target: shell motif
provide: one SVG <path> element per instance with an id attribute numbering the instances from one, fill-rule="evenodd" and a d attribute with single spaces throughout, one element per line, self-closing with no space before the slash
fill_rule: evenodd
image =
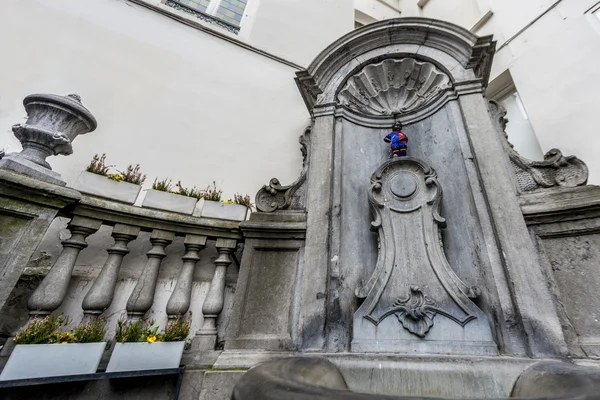
<path id="1" fill-rule="evenodd" d="M 431 63 L 418 61 L 412 58 L 405 58 L 400 60 L 388 59 L 376 64 L 372 64 L 365 67 L 357 74 L 348 79 L 346 85 L 338 95 L 338 99 L 341 104 L 360 112 L 374 116 L 390 115 L 409 112 L 418 109 L 437 97 L 440 93 L 452 86 L 449 76 L 438 69 Z"/>

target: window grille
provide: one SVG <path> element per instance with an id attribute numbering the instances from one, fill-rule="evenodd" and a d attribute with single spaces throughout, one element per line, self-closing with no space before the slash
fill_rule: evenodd
<path id="1" fill-rule="evenodd" d="M 167 0 L 166 5 L 185 12 L 194 16 L 208 23 L 214 24 L 231 32 L 237 35 L 243 17 L 245 8 L 248 0 Z"/>

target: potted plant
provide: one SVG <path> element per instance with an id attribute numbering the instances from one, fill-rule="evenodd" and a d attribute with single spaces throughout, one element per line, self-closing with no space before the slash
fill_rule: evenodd
<path id="1" fill-rule="evenodd" d="M 133 371 L 178 368 L 184 348 L 186 339 L 189 333 L 191 324 L 191 318 L 182 318 L 178 317 L 167 324 L 163 334 L 158 334 L 158 327 L 153 326 L 155 321 L 146 322 L 140 321 L 132 322 L 118 321 L 115 340 L 116 344 L 105 372 Z"/>
<path id="2" fill-rule="evenodd" d="M 213 182 L 212 189 L 210 186 L 200 194 L 203 200 L 202 208 L 200 215 L 203 217 L 237 221 L 244 221 L 246 218 L 248 207 L 250 207 L 250 197 L 237 194 L 234 196 L 234 200 L 229 200 L 221 201 L 222 190 L 217 190 L 215 182 Z M 247 205 L 236 202 L 238 201 L 244 201 L 247 197 Z"/>
<path id="3" fill-rule="evenodd" d="M 0 381 L 95 373 L 107 344 L 104 340 L 105 331 L 103 320 L 97 320 L 80 324 L 72 331 L 60 331 L 60 328 L 69 323 L 68 317 L 61 316 L 47 316 L 42 319 L 34 319 L 24 328 L 18 332 L 14 339 L 16 345 L 0 376 Z"/>
<path id="4" fill-rule="evenodd" d="M 155 180 L 152 186 L 152 189 L 147 191 L 142 206 L 143 207 L 168 211 L 191 215 L 195 209 L 198 198 L 196 189 L 189 190 L 182 187 L 179 181 L 174 189 L 168 177 L 161 181 Z"/>
<path id="5" fill-rule="evenodd" d="M 129 165 L 125 171 L 117 171 L 118 173 L 109 174 L 109 170 L 111 166 L 105 164 L 106 154 L 100 155 L 96 154 L 86 169 L 80 175 L 74 186 L 75 189 L 85 193 L 129 204 L 135 203 L 141 189 L 141 186 L 147 177 L 140 172 L 140 165 Z"/>

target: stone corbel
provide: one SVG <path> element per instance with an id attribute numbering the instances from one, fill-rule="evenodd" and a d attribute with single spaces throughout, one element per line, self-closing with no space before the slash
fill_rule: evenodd
<path id="1" fill-rule="evenodd" d="M 533 191 L 545 188 L 558 187 L 573 187 L 586 185 L 589 173 L 586 164 L 575 156 L 564 156 L 560 150 L 555 148 L 545 153 L 543 161 L 536 161 L 530 160 L 522 156 L 514 149 L 512 144 L 508 141 L 508 137 L 505 131 L 508 120 L 506 117 L 507 112 L 505 108 L 495 101 L 489 101 L 490 112 L 499 129 L 502 133 L 504 147 L 508 154 L 514 172 L 516 176 L 517 188 L 520 193 Z"/>
<path id="2" fill-rule="evenodd" d="M 264 185 L 257 193 L 255 199 L 256 208 L 260 212 L 270 213 L 278 210 L 293 209 L 304 209 L 305 197 L 305 184 L 308 168 L 310 137 L 311 128 L 309 125 L 299 139 L 303 159 L 303 170 L 300 176 L 295 182 L 287 186 L 282 186 L 277 178 L 272 178 L 268 185 Z"/>

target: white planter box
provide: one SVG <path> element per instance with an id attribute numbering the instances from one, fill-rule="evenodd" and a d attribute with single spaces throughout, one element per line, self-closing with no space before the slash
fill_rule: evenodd
<path id="1" fill-rule="evenodd" d="M 248 209 L 244 206 L 236 204 L 226 204 L 221 202 L 209 201 L 205 200 L 202 208 L 201 217 L 220 219 L 226 220 L 245 221 Z"/>
<path id="2" fill-rule="evenodd" d="M 142 207 L 162 210 L 174 212 L 191 215 L 195 208 L 198 199 L 191 197 L 150 189 L 147 192 L 142 204 Z"/>
<path id="3" fill-rule="evenodd" d="M 106 372 L 132 371 L 177 368 L 179 367 L 185 343 L 183 340 L 179 342 L 136 343 L 116 343 L 115 347 L 106 370 Z"/>
<path id="4" fill-rule="evenodd" d="M 9 380 L 87 374 L 96 373 L 97 369 L 106 346 L 106 341 L 97 343 L 51 344 L 16 345 L 0 376 L 0 381 Z"/>
<path id="5" fill-rule="evenodd" d="M 104 176 L 83 171 L 80 175 L 73 188 L 82 192 L 104 198 L 130 204 L 134 204 L 138 196 L 142 186 L 129 183 L 112 180 Z"/>

